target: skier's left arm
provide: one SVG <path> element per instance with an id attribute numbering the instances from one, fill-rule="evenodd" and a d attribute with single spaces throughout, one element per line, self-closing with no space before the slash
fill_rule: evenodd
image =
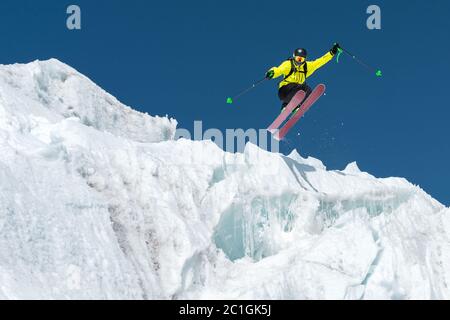
<path id="1" fill-rule="evenodd" d="M 340 49 L 339 44 L 334 44 L 333 48 L 331 50 L 321 57 L 313 61 L 308 62 L 308 72 L 307 77 L 311 76 L 315 71 L 322 67 L 330 61 L 331 61 L 337 52 L 337 51 L 339 47 Z"/>
<path id="2" fill-rule="evenodd" d="M 308 64 L 308 70 L 307 77 L 311 76 L 316 70 L 322 67 L 330 61 L 332 60 L 333 56 L 331 52 L 327 52 L 326 54 L 319 58 L 313 61 L 307 62 Z"/>

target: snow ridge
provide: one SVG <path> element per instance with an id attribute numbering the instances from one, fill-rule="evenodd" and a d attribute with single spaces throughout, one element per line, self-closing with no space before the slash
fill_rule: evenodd
<path id="1" fill-rule="evenodd" d="M 174 140 L 176 120 L 149 116 L 128 108 L 69 66 L 54 59 L 22 65 L 0 66 L 0 289 L 0 298 L 13 299 L 341 299 L 450 299 L 450 211 L 419 188 L 400 178 L 377 178 L 360 170 L 355 162 L 342 171 L 328 171 L 321 161 L 310 157 L 305 159 L 295 151 L 288 156 L 266 152 L 251 144 L 240 154 L 225 153 L 210 141 Z"/>

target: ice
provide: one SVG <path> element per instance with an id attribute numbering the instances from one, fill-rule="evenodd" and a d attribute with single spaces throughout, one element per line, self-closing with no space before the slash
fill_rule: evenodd
<path id="1" fill-rule="evenodd" d="M 401 178 L 377 178 L 361 170 L 355 161 L 341 171 L 329 171 L 319 159 L 302 157 L 296 150 L 288 156 L 267 152 L 249 143 L 243 153 L 226 153 L 210 141 L 174 140 L 176 121 L 165 117 L 152 117 L 125 106 L 71 67 L 54 59 L 0 67 L 0 299 L 450 299 L 450 210 L 416 186 Z"/>

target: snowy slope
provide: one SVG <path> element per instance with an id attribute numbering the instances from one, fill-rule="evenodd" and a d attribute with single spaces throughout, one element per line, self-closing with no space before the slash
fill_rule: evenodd
<path id="1" fill-rule="evenodd" d="M 214 143 L 206 141 L 174 140 L 176 121 L 142 114 L 126 107 L 78 72 L 56 60 L 0 67 L 0 298 L 13 299 L 94 299 L 214 299 L 218 298 L 299 299 L 450 299 L 450 211 L 419 188 L 400 178 L 379 179 L 360 171 L 354 162 L 342 171 L 328 171 L 318 159 L 302 158 L 296 151 L 287 156 L 265 152 L 250 143 L 243 154 L 224 153 Z"/>

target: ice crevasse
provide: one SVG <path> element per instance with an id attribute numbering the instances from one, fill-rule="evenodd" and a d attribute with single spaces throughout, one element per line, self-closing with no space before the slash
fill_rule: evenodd
<path id="1" fill-rule="evenodd" d="M 377 178 L 359 169 L 356 163 L 351 163 L 343 171 L 327 170 L 321 161 L 310 157 L 304 158 L 294 150 L 289 156 L 264 151 L 249 143 L 243 153 L 226 153 L 210 141 L 174 140 L 177 122 L 167 117 L 155 117 L 138 112 L 124 105 L 77 71 L 55 59 L 0 67 L 0 299 L 450 299 L 450 210 L 416 186 L 401 178 Z"/>

